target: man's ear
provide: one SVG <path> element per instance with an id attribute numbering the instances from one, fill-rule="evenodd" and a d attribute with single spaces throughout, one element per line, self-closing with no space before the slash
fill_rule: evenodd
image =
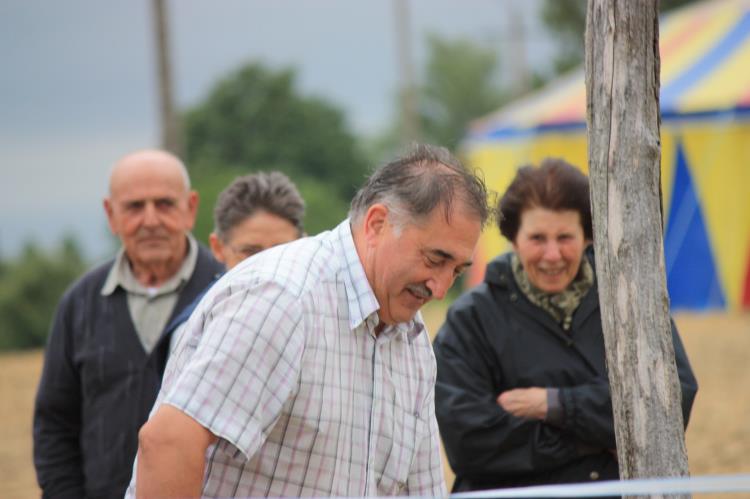
<path id="1" fill-rule="evenodd" d="M 221 263 L 226 264 L 224 257 L 224 251 L 223 253 L 224 246 L 220 238 L 212 231 L 209 236 L 209 242 L 210 248 L 215 259 Z"/>
<path id="2" fill-rule="evenodd" d="M 388 209 L 384 204 L 376 203 L 369 207 L 363 219 L 363 229 L 366 241 L 370 244 L 375 243 L 386 230 L 388 223 Z"/>
<path id="3" fill-rule="evenodd" d="M 194 226 L 197 214 L 199 202 L 199 195 L 197 191 L 191 190 L 188 195 L 188 209 L 190 216 L 189 222 L 189 226 L 188 230 L 192 230 Z"/>
<path id="4" fill-rule="evenodd" d="M 110 198 L 104 198 L 103 202 L 103 206 L 106 214 L 109 227 L 112 234 L 117 235 L 117 232 L 114 219 L 114 210 Z"/>

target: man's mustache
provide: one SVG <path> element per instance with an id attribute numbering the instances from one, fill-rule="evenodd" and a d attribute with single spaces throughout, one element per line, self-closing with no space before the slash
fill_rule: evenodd
<path id="1" fill-rule="evenodd" d="M 432 293 L 430 289 L 423 283 L 417 284 L 410 284 L 406 286 L 407 289 L 418 297 L 424 299 L 429 299 L 432 297 Z"/>
<path id="2" fill-rule="evenodd" d="M 152 228 L 140 227 L 136 233 L 136 238 L 168 238 L 170 234 L 167 230 L 162 227 Z"/>

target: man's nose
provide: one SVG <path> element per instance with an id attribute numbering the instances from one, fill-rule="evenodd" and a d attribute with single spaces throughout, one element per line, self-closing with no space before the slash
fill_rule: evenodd
<path id="1" fill-rule="evenodd" d="M 440 274 L 435 276 L 426 283 L 427 287 L 430 289 L 433 298 L 440 300 L 444 298 L 455 280 L 453 274 L 450 272 L 441 272 Z"/>
<path id="2" fill-rule="evenodd" d="M 154 203 L 148 202 L 144 206 L 143 221 L 143 225 L 152 227 L 159 225 L 159 220 Z"/>

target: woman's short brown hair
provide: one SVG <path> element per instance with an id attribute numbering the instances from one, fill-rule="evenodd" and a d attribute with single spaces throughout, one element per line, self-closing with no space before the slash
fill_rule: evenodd
<path id="1" fill-rule="evenodd" d="M 511 242 L 515 241 L 519 228 L 522 211 L 532 208 L 542 208 L 554 211 L 562 211 L 571 210 L 579 212 L 581 223 L 585 236 L 589 240 L 593 239 L 588 177 L 575 167 L 560 158 L 547 158 L 542 161 L 539 167 L 528 165 L 519 168 L 513 180 L 499 201 L 495 211 L 495 215 L 501 234 Z"/>
<path id="2" fill-rule="evenodd" d="M 305 214 L 305 203 L 296 186 L 286 175 L 278 171 L 262 172 L 262 171 L 235 178 L 233 182 L 220 193 L 214 208 L 214 232 L 225 241 L 231 230 L 258 211 L 265 211 L 286 220 L 296 228 L 300 237 L 304 234 L 303 222 Z"/>

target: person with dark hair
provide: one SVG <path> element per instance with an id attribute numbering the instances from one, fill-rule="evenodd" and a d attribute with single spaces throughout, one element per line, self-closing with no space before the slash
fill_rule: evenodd
<path id="1" fill-rule="evenodd" d="M 43 498 L 121 498 L 128 484 L 138 443 L 138 430 L 147 418 L 158 392 L 171 340 L 166 324 L 199 294 L 221 269 L 208 250 L 200 245 L 191 234 L 198 204 L 198 194 L 191 189 L 187 170 L 179 159 L 165 150 L 141 150 L 127 155 L 116 163 L 109 178 L 109 193 L 103 203 L 111 231 L 120 239 L 122 246 L 114 258 L 85 274 L 62 297 L 51 328 L 35 404 L 33 429 L 34 463 Z"/>
<path id="2" fill-rule="evenodd" d="M 440 147 L 418 146 L 408 155 L 376 170 L 353 199 L 349 218 L 330 231 L 272 248 L 238 264 L 210 289 L 186 324 L 184 348 L 175 349 L 173 377 L 163 383 L 159 404 L 139 434 L 140 445 L 127 497 L 191 497 L 445 495 L 434 401 L 435 364 L 431 344 L 418 309 L 428 301 L 443 298 L 457 276 L 471 264 L 476 242 L 490 211 L 483 182 Z"/>
<path id="3" fill-rule="evenodd" d="M 209 237 L 210 245 L 215 257 L 230 269 L 246 258 L 273 246 L 291 241 L 304 235 L 303 223 L 305 212 L 305 204 L 294 183 L 283 173 L 276 171 L 255 173 L 239 177 L 232 182 L 219 196 L 214 209 L 214 230 Z"/>
<path id="4" fill-rule="evenodd" d="M 616 444 L 593 257 L 590 245 L 593 236 L 587 176 L 561 159 L 545 159 L 539 167 L 522 166 L 498 204 L 495 215 L 502 235 L 512 243 L 513 251 L 499 256 L 488 265 L 483 283 L 461 296 L 450 308 L 433 344 L 437 362 L 436 405 L 437 418 L 447 457 L 456 475 L 453 492 L 523 486 L 618 479 Z M 683 421 L 686 426 L 698 387 L 682 344 L 673 323 L 672 336 L 682 392 Z"/>
<path id="5" fill-rule="evenodd" d="M 254 173 L 238 177 L 225 189 L 219 195 L 214 208 L 214 230 L 209 236 L 210 247 L 214 257 L 229 270 L 245 259 L 270 247 L 289 242 L 304 236 L 303 222 L 305 213 L 305 203 L 296 186 L 286 175 L 278 171 Z M 174 350 L 186 322 L 209 287 L 204 291 L 171 322 L 166 329 L 171 335 L 171 346 L 170 350 Z"/>

